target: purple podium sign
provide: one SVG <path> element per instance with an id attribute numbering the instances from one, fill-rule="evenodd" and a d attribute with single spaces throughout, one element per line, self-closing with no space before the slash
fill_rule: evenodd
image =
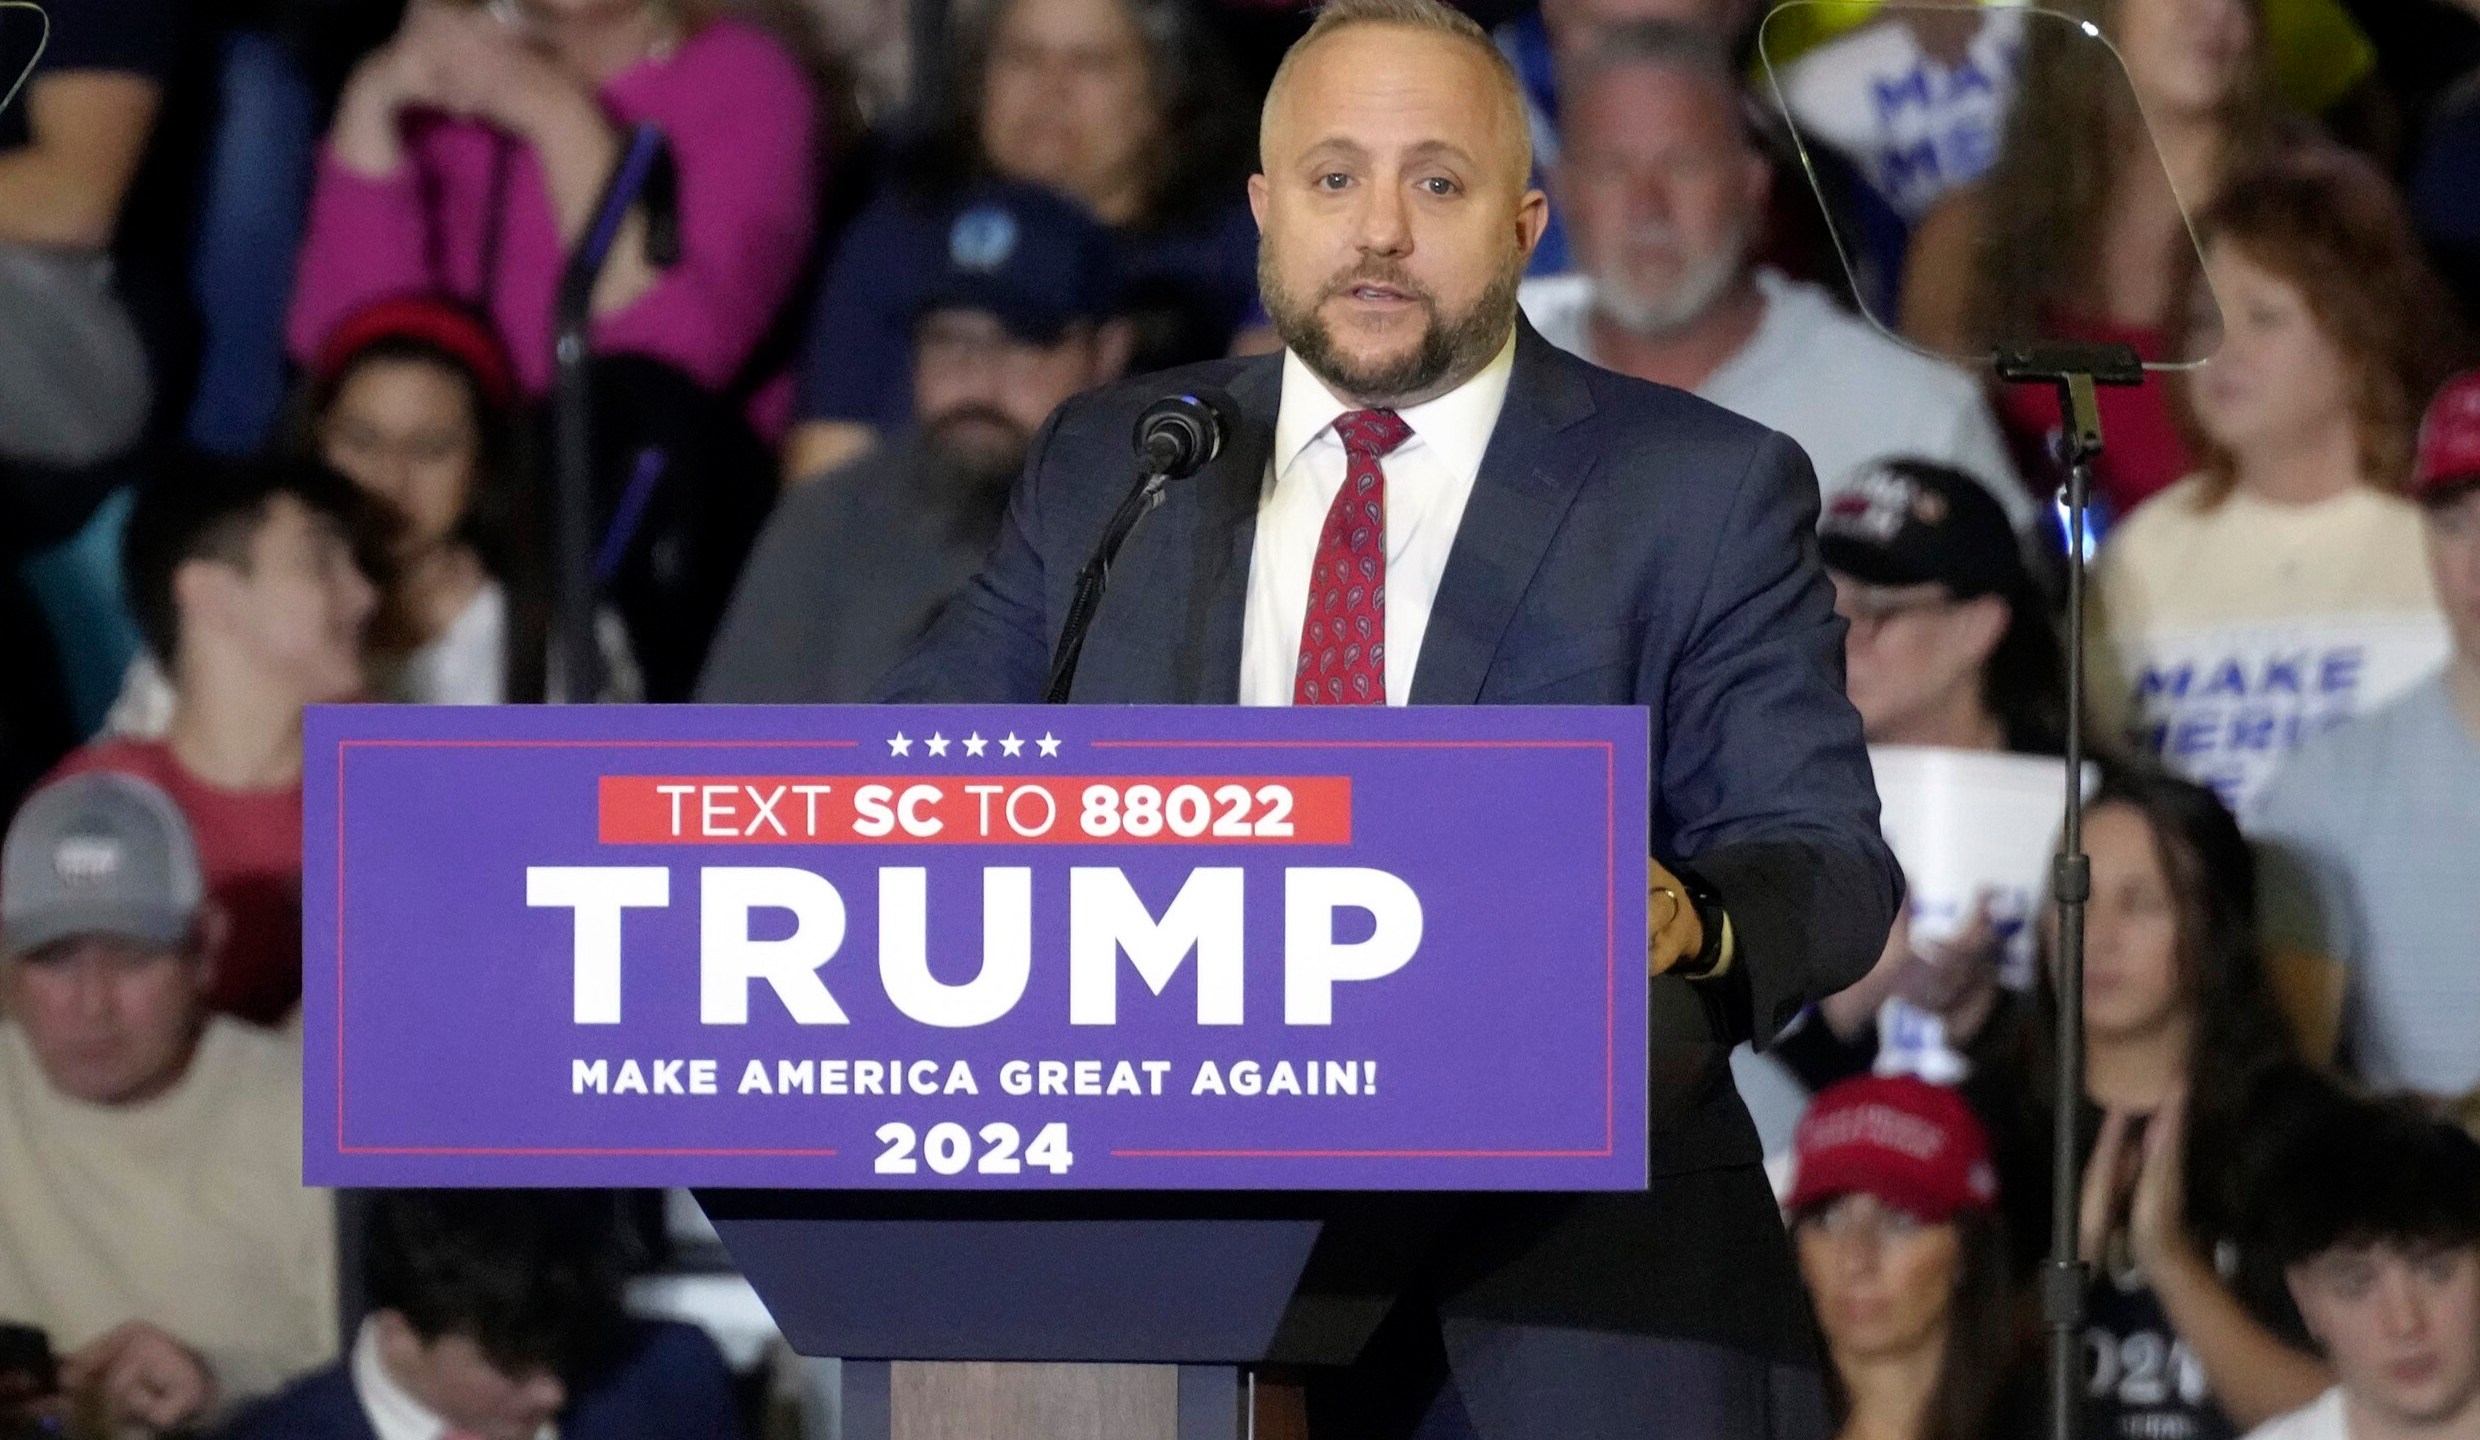
<path id="1" fill-rule="evenodd" d="M 615 707 L 482 709 L 318 706 L 308 716 L 305 803 L 305 1174 L 318 1186 L 552 1185 L 1073 1190 L 1634 1189 L 1645 1184 L 1647 721 L 1638 709 L 1430 708 L 1347 711 L 1165 707 Z"/>

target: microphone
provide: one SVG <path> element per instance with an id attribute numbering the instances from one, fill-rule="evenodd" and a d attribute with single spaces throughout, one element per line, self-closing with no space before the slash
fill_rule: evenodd
<path id="1" fill-rule="evenodd" d="M 1202 389 L 1163 397 L 1147 407 L 1136 420 L 1132 440 L 1141 475 L 1108 521 L 1092 556 L 1077 575 L 1072 599 L 1054 651 L 1045 689 L 1046 703 L 1064 703 L 1069 695 L 1084 641 L 1102 598 L 1111 564 L 1140 519 L 1161 501 L 1167 482 L 1191 476 L 1215 459 L 1238 411 L 1229 397 L 1217 391 Z"/>
<path id="2" fill-rule="evenodd" d="M 1146 408 L 1136 420 L 1133 445 L 1146 474 L 1168 480 L 1190 477 L 1215 458 L 1230 428 L 1231 401 L 1217 391 L 1200 390 L 1163 397 Z"/>

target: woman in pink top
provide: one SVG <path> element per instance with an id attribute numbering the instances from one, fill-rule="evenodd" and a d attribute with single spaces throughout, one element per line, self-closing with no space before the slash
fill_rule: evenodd
<path id="1" fill-rule="evenodd" d="M 454 0 L 414 0 L 396 37 L 359 64 L 345 90 L 321 162 L 287 335 L 294 356 L 307 361 L 337 321 L 377 298 L 418 291 L 463 296 L 494 319 L 528 394 L 542 394 L 552 377 L 553 297 L 564 258 L 584 229 L 631 125 L 650 120 L 666 135 L 677 163 L 681 257 L 662 271 L 646 261 L 642 218 L 628 221 L 593 298 L 595 346 L 663 359 L 712 389 L 733 380 L 786 297 L 813 237 L 819 108 L 806 76 L 784 48 L 746 23 L 704 18 L 695 0 L 496 0 L 487 8 Z"/>

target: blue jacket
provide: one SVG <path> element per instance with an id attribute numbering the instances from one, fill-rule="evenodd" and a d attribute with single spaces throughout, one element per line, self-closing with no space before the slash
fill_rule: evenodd
<path id="1" fill-rule="evenodd" d="M 1618 704 L 1650 707 L 1654 780 L 1650 831 L 1657 858 L 1689 861 L 1721 892 L 1733 921 L 1744 993 L 1726 1010 L 1678 981 L 1656 984 L 1655 1037 L 1720 1043 L 1770 1037 L 1812 1000 L 1857 980 L 1878 958 L 1902 890 L 1899 872 L 1878 831 L 1878 804 L 1858 716 L 1843 694 L 1843 627 L 1813 539 L 1819 491 L 1807 458 L 1791 440 L 1681 391 L 1619 376 L 1556 349 L 1521 321 L 1510 389 L 1441 579 L 1411 688 L 1413 704 Z M 1073 696 L 1078 703 L 1236 703 L 1253 533 L 1280 395 L 1280 355 L 1197 365 L 1095 391 L 1066 403 L 1039 433 L 989 563 L 882 688 L 883 700 L 1037 702 L 1079 569 L 1133 479 L 1129 439 L 1137 412 L 1159 396 L 1198 386 L 1222 387 L 1242 412 L 1216 461 L 1174 486 L 1121 551 L 1084 650 Z M 1755 1135 L 1719 1069 L 1683 1087 L 1733 1098 L 1654 1151 L 1655 1172 L 1760 1159 Z"/>
<path id="2" fill-rule="evenodd" d="M 682 1323 L 661 1322 L 636 1325 L 628 1357 L 591 1387 L 576 1396 L 557 1420 L 561 1440 L 737 1440 L 741 1430 L 729 1371 L 712 1341 L 700 1330 Z M 236 1418 L 227 1440 L 377 1440 L 356 1395 L 348 1358 L 317 1371 Z"/>
<path id="3" fill-rule="evenodd" d="M 1794 442 L 1689 394 L 1610 373 L 1551 346 L 1521 320 L 1510 387 L 1444 570 L 1410 688 L 1414 704 L 1618 704 L 1650 709 L 1653 855 L 1691 863 L 1722 896 L 1738 945 L 1730 974 L 1701 984 L 1665 976 L 1652 983 L 1649 1191 L 1511 1203 L 1471 1216 L 1460 1255 L 1430 1281 L 1443 1311 L 1553 1325 L 1676 1335 L 1685 1310 L 1702 1336 L 1763 1332 L 1813 1344 L 1778 1219 L 1764 1203 L 1711 1214 L 1699 1174 L 1738 1167 L 1737 1192 L 1762 1197 L 1759 1139 L 1732 1082 L 1727 1055 L 1737 1040 L 1771 1038 L 1809 1002 L 1858 980 L 1878 958 L 1902 895 L 1901 874 L 1878 832 L 1878 804 L 1858 716 L 1844 695 L 1844 628 L 1817 553 L 1818 484 Z M 1241 413 L 1215 462 L 1171 488 L 1120 553 L 1085 646 L 1072 697 L 1078 703 L 1236 703 L 1254 531 L 1280 396 L 1280 355 L 1191 366 L 1093 392 L 1064 404 L 1037 437 L 989 562 L 881 690 L 884 700 L 977 703 L 1038 701 L 1079 570 L 1134 477 L 1129 441 L 1137 414 L 1156 397 L 1199 386 L 1225 389 Z"/>

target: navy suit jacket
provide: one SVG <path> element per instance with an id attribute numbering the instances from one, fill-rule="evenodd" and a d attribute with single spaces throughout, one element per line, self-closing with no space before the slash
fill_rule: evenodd
<path id="1" fill-rule="evenodd" d="M 1760 1147 L 1728 1074 L 1727 1049 L 1740 1038 L 1767 1039 L 1810 1001 L 1859 979 L 1879 956 L 1903 887 L 1878 830 L 1878 807 L 1858 717 L 1843 693 L 1843 630 L 1814 542 L 1819 491 L 1808 459 L 1791 440 L 1683 392 L 1610 373 L 1549 345 L 1521 320 L 1511 383 L 1443 574 L 1411 684 L 1413 704 L 1623 704 L 1649 707 L 1653 763 L 1650 836 L 1656 857 L 1689 862 L 1721 892 L 1737 937 L 1737 961 L 1727 981 L 1656 980 L 1653 989 L 1653 1170 L 1657 1176 L 1757 1161 Z M 1174 485 L 1120 553 L 1084 649 L 1072 697 L 1077 702 L 1236 704 L 1251 553 L 1280 394 L 1280 355 L 1204 363 L 1103 388 L 1062 405 L 1037 437 L 990 560 L 881 690 L 885 700 L 1037 702 L 1079 570 L 1133 479 L 1130 436 L 1136 415 L 1155 398 L 1193 387 L 1221 387 L 1241 412 L 1216 461 Z"/>
<path id="2" fill-rule="evenodd" d="M 636 1326 L 628 1355 L 612 1371 L 574 1396 L 557 1421 L 561 1440 L 738 1440 L 740 1428 L 730 1372 L 712 1341 L 703 1332 L 681 1323 L 661 1322 Z M 375 1440 L 375 1434 L 360 1403 L 347 1358 L 315 1372 L 240 1415 L 226 1433 L 225 1440 Z"/>

